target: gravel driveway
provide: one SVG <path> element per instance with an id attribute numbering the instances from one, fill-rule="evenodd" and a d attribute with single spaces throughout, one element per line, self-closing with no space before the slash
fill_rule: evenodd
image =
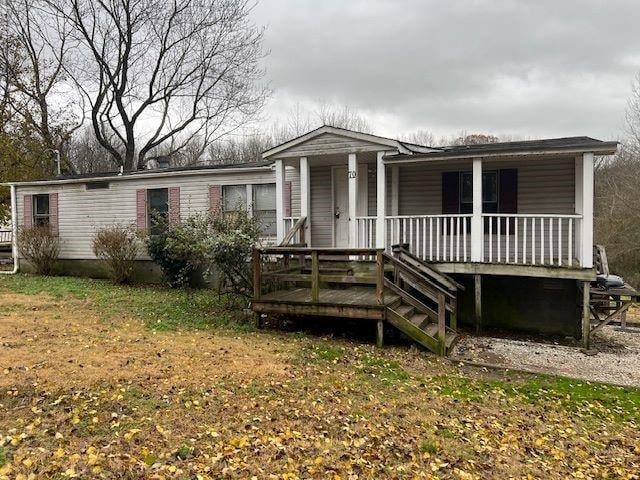
<path id="1" fill-rule="evenodd" d="M 452 358 L 495 365 L 505 367 L 566 376 L 588 380 L 630 386 L 640 387 L 640 326 L 628 326 L 624 329 L 617 326 L 606 326 L 594 335 L 592 347 L 599 352 L 594 355 L 587 355 L 581 352 L 579 347 L 550 343 L 543 343 L 525 340 L 466 336 L 459 341 L 451 355 Z"/>

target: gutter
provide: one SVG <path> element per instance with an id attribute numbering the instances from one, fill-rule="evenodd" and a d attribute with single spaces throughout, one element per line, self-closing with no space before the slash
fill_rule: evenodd
<path id="1" fill-rule="evenodd" d="M 168 177 L 180 177 L 210 175 L 210 176 L 223 175 L 227 173 L 249 173 L 270 171 L 273 169 L 271 164 L 262 166 L 239 168 L 238 167 L 210 169 L 157 172 L 139 173 L 127 175 L 121 175 L 101 176 L 63 179 L 59 179 L 19 182 L 12 182 L 0 183 L 1 186 L 17 186 L 21 187 L 28 186 L 61 185 L 67 184 L 84 183 L 96 181 L 123 181 L 139 179 L 161 178 Z"/>
<path id="2" fill-rule="evenodd" d="M 13 275 L 17 273 L 19 269 L 18 250 L 18 232 L 17 209 L 17 202 L 16 185 L 10 185 L 11 208 L 12 230 L 12 249 L 13 269 L 10 271 L 0 271 L 0 274 L 9 275 Z"/>

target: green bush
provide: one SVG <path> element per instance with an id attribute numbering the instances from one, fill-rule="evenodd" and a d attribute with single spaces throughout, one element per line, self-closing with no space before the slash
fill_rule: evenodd
<path id="1" fill-rule="evenodd" d="M 232 214 L 217 213 L 210 215 L 196 215 L 186 218 L 180 224 L 171 225 L 161 222 L 147 239 L 147 249 L 150 256 L 160 267 L 165 275 L 170 286 L 175 287 L 196 286 L 203 280 L 219 279 L 218 285 L 220 290 L 229 290 L 235 293 L 247 293 L 251 290 L 249 261 L 252 248 L 256 245 L 260 236 L 260 224 L 243 210 Z"/>
<path id="2" fill-rule="evenodd" d="M 94 254 L 100 259 L 104 261 L 110 278 L 114 283 L 119 284 L 129 283 L 132 279 L 134 269 L 135 261 L 140 249 L 140 235 L 135 226 L 114 225 L 99 230 L 95 233 L 92 244 Z"/>
<path id="3" fill-rule="evenodd" d="M 158 264 L 163 272 L 170 286 L 175 288 L 198 285 L 202 272 L 208 268 L 208 253 L 211 249 L 210 221 L 208 217 L 203 215 L 195 215 L 187 218 L 180 223 L 172 225 L 168 224 L 162 220 L 158 220 L 153 231 L 147 239 L 147 251 L 152 260 Z"/>

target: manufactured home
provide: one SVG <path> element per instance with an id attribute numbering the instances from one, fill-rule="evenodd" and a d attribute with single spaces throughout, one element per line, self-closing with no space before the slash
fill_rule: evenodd
<path id="1" fill-rule="evenodd" d="M 258 314 L 280 313 L 341 316 L 376 320 L 379 331 L 389 322 L 414 338 L 423 334 L 425 346 L 430 346 L 430 336 L 444 342 L 445 334 L 428 330 L 432 321 L 451 332 L 461 323 L 478 328 L 497 327 L 585 337 L 589 284 L 595 278 L 593 224 L 594 188 L 594 157 L 615 154 L 618 143 L 580 137 L 435 148 L 328 126 L 324 126 L 264 152 L 262 162 L 242 165 L 155 170 L 59 178 L 52 180 L 11 184 L 15 228 L 45 222 L 61 237 L 60 267 L 69 274 L 99 272 L 91 248 L 92 233 L 101 226 L 130 222 L 145 230 L 152 212 L 163 211 L 174 222 L 192 213 L 243 207 L 262 220 L 267 247 L 254 253 L 254 309 Z M 158 272 L 149 259 L 140 258 L 139 278 L 155 278 Z"/>

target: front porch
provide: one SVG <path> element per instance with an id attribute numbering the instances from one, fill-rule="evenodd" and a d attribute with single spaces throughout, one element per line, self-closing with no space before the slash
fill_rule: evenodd
<path id="1" fill-rule="evenodd" d="M 318 248 L 376 248 L 390 251 L 392 245 L 405 243 L 412 254 L 424 261 L 438 264 L 441 271 L 449 273 L 499 273 L 495 266 L 505 266 L 510 274 L 524 274 L 536 276 L 567 276 L 591 279 L 593 263 L 593 153 L 532 155 L 498 159 L 478 157 L 421 161 L 400 159 L 385 150 L 328 155 L 318 154 L 294 158 L 276 159 L 276 180 L 278 221 L 277 238 L 279 245 L 289 235 L 286 243 Z M 297 223 L 304 230 L 291 232 Z M 287 188 L 291 189 L 290 201 L 285 197 Z"/>

